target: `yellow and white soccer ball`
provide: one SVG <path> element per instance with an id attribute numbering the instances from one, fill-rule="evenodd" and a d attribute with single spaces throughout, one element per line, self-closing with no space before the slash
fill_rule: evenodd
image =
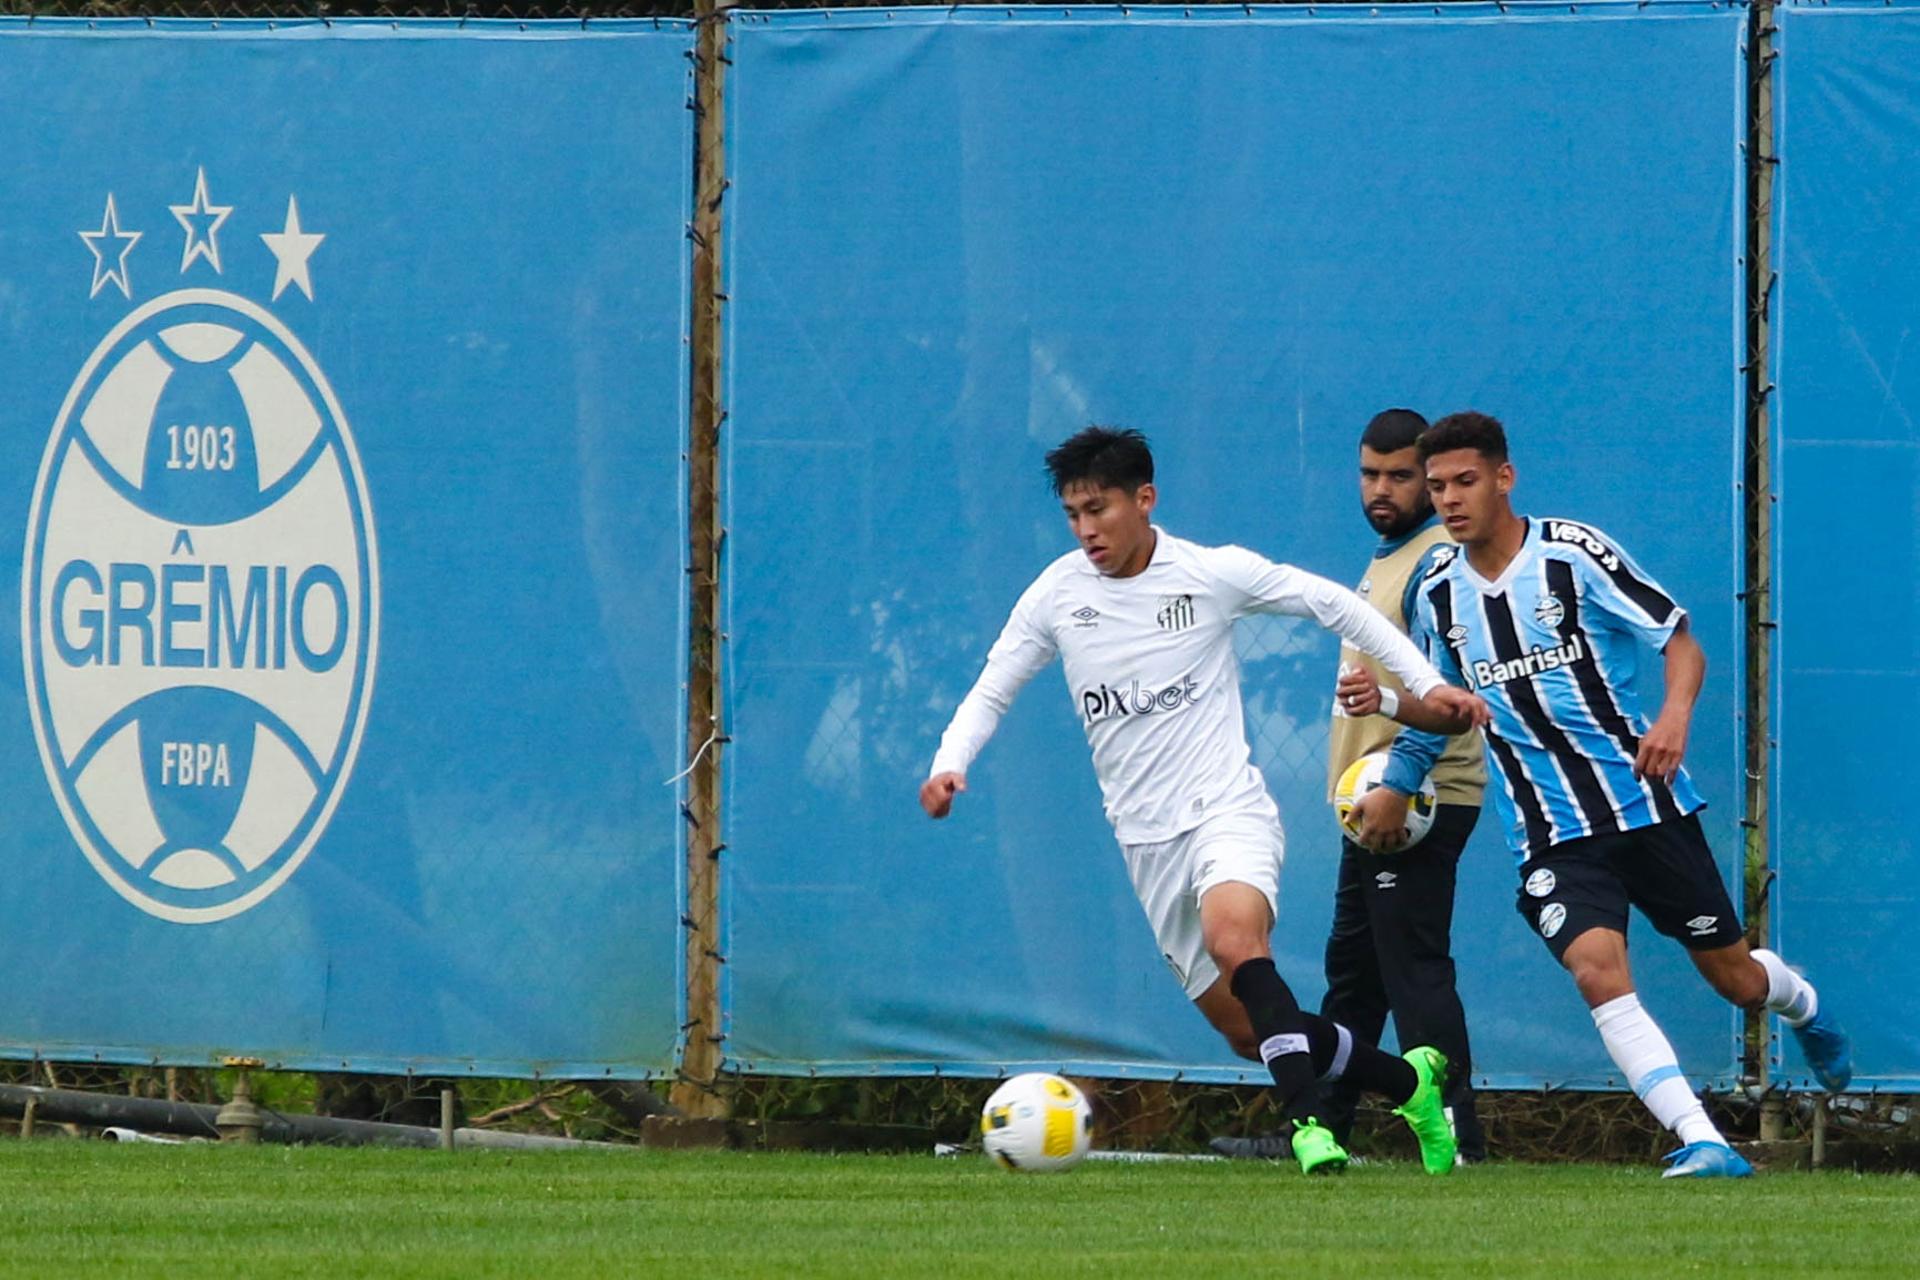
<path id="1" fill-rule="evenodd" d="M 1086 1157 L 1091 1145 L 1091 1106 L 1082 1091 L 1071 1082 L 1057 1075 L 1036 1072 L 1017 1075 L 1002 1083 L 984 1103 L 981 1121 L 982 1144 L 987 1156 L 1003 1168 L 1023 1172 L 1051 1172 L 1069 1169 Z"/>
<path id="2" fill-rule="evenodd" d="M 1388 761 L 1388 752 L 1380 751 L 1365 755 L 1354 761 L 1342 774 L 1335 788 L 1334 805 L 1336 816 L 1342 828 L 1350 838 L 1357 837 L 1357 824 L 1353 812 L 1356 803 L 1381 784 Z M 1421 841 L 1432 826 L 1437 800 L 1431 778 L 1423 780 L 1418 792 L 1408 798 L 1406 825 L 1409 837 L 1407 848 Z"/>

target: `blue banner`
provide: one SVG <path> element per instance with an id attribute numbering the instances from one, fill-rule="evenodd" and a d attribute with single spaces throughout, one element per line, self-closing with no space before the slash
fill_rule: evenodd
<path id="1" fill-rule="evenodd" d="M 205 1064 L 232 1053 L 296 1068 L 574 1075 L 666 1071 L 678 1033 L 680 824 L 669 779 L 681 754 L 685 222 L 691 198 L 686 25 L 223 24 L 0 22 L 0 117 L 11 125 L 0 193 L 1 564 L 17 567 L 22 624 L 0 666 L 0 766 L 10 780 L 0 854 L 0 968 L 24 977 L 0 990 L 0 1054 Z"/>
<path id="2" fill-rule="evenodd" d="M 1033 682 L 983 755 L 951 820 L 930 824 L 914 801 L 940 733 L 1022 588 L 1073 543 L 1039 469 L 1044 450 L 1092 420 L 1143 428 L 1157 447 L 1164 526 L 1201 543 L 1233 542 L 1357 585 L 1375 541 L 1356 500 L 1357 436 L 1377 409 L 1488 410 L 1509 425 L 1524 512 L 1581 518 L 1611 532 L 1689 608 L 1712 667 L 1689 753 L 1730 884 L 1739 858 L 1738 587 L 1744 14 L 1713 5 L 1511 5 L 1363 10 L 899 11 L 738 15 L 729 83 L 729 657 L 727 1051 L 735 1067 L 765 1072 L 997 1072 L 1021 1064 L 1217 1080 L 1265 1078 L 1227 1055 L 1163 965 L 1102 816 L 1081 730 L 1053 675 Z M 1240 633 L 1250 738 L 1289 831 L 1275 953 L 1305 1002 L 1317 1003 L 1338 846 L 1323 775 L 1336 646 L 1312 626 L 1265 620 Z M 1516 912 L 1514 865 L 1485 821 L 1463 863 L 1454 938 L 1483 1083 L 1622 1088 L 1572 985 Z M 1698 1081 L 1725 1086 L 1737 1064 L 1737 1016 L 1705 989 L 1680 950 L 1637 924 L 1640 986 Z M 1658 702 L 1658 659 L 1642 663 L 1641 696 Z"/>
<path id="3" fill-rule="evenodd" d="M 1780 154 L 1775 230 L 1775 534 L 1778 618 L 1772 916 L 1781 953 L 1806 973 L 1855 1038 L 1856 1088 L 1920 1090 L 1920 1031 L 1908 1017 L 1911 932 L 1920 873 L 1920 839 L 1892 803 L 1900 784 L 1884 782 L 1880 726 L 1900 726 L 1920 715 L 1920 549 L 1915 537 L 1916 495 L 1920 495 L 1920 365 L 1909 355 L 1920 288 L 1920 260 L 1908 249 L 1920 235 L 1920 195 L 1912 162 L 1920 146 L 1920 6 L 1875 4 L 1777 9 L 1776 149 Z M 1775 1030 L 1776 1063 L 1799 1085 L 1808 1079 L 1796 1046 Z"/>

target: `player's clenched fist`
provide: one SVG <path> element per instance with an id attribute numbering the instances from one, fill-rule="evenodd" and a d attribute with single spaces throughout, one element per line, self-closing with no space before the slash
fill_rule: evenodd
<path id="1" fill-rule="evenodd" d="M 1443 714 L 1452 716 L 1457 722 L 1464 722 L 1469 728 L 1483 728 L 1491 722 L 1491 710 L 1484 699 L 1466 690 L 1450 685 L 1443 685 L 1427 693 L 1424 700 L 1428 706 Z"/>
<path id="2" fill-rule="evenodd" d="M 966 791 L 965 775 L 957 772 L 942 772 L 927 779 L 920 788 L 919 798 L 923 809 L 931 818 L 942 819 L 950 813 L 955 794 Z"/>

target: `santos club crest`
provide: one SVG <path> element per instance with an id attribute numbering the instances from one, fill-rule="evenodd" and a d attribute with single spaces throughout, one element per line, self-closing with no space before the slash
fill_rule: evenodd
<path id="1" fill-rule="evenodd" d="M 121 896 L 157 917 L 190 924 L 231 917 L 261 901 L 287 880 L 323 833 L 350 775 L 371 694 L 378 637 L 378 567 L 370 502 L 346 415 L 319 366 L 287 325 L 265 306 L 221 287 L 182 287 L 132 306 L 85 357 L 52 426 L 28 518 L 22 601 L 23 648 L 32 719 L 49 784 L 80 852 Z M 171 208 L 186 237 L 180 284 L 225 284 L 217 235 L 233 210 L 211 204 L 202 172 L 191 204 Z M 144 232 L 123 230 L 111 195 L 100 230 L 80 233 L 94 256 L 93 297 L 111 287 L 134 303 L 129 258 Z M 290 199 L 285 230 L 259 236 L 275 261 L 273 300 L 293 285 L 311 302 L 310 256 L 323 237 L 303 231 Z M 264 283 L 266 255 L 250 244 L 248 258 Z M 226 269 L 245 270 L 231 251 Z"/>

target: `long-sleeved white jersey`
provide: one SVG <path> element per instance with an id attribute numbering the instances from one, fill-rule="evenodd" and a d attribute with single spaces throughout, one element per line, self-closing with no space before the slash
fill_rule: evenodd
<path id="1" fill-rule="evenodd" d="M 1170 840 L 1216 814 L 1274 807 L 1246 741 L 1238 664 L 1231 639 L 1232 622 L 1257 611 L 1310 617 L 1383 664 L 1419 697 L 1444 682 L 1408 639 L 1354 593 L 1336 583 L 1235 546 L 1205 547 L 1172 536 L 1155 526 L 1156 542 L 1148 568 L 1131 578 L 1104 576 L 1078 549 L 1054 561 L 1019 598 L 978 679 L 944 733 L 929 773 L 966 772 L 1021 688 L 1058 654 L 1089 742 L 1107 816 L 1122 845 Z"/>

